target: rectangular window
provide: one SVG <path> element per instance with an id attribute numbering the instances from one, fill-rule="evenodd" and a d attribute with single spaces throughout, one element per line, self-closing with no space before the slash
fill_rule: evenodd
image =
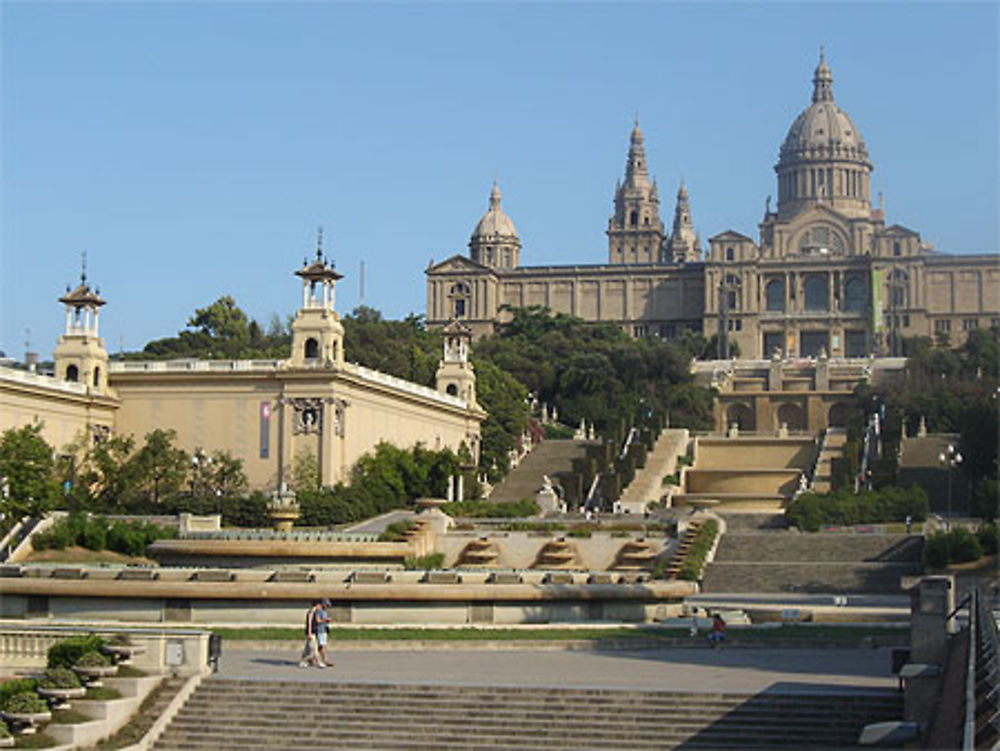
<path id="1" fill-rule="evenodd" d="M 455 300 L 455 318 L 464 318 L 466 314 L 466 301 L 463 299 Z"/>
<path id="2" fill-rule="evenodd" d="M 969 331 L 973 330 L 978 329 L 978 319 L 974 318 L 965 318 L 962 323 L 963 331 Z"/>
<path id="3" fill-rule="evenodd" d="M 260 409 L 259 432 L 259 458 L 264 459 L 269 458 L 269 442 L 270 426 L 271 406 L 270 402 L 260 402 Z"/>
<path id="4" fill-rule="evenodd" d="M 946 333 L 950 332 L 951 328 L 951 321 L 947 319 L 939 319 L 934 321 L 934 329 L 935 333 Z"/>
<path id="5" fill-rule="evenodd" d="M 635 325 L 633 328 L 633 336 L 636 338 L 640 338 L 646 336 L 647 330 L 646 325 Z"/>
<path id="6" fill-rule="evenodd" d="M 906 328 L 910 326 L 910 317 L 907 313 L 902 316 L 902 325 L 905 329 Z"/>
<path id="7" fill-rule="evenodd" d="M 676 337 L 676 325 L 672 323 L 667 324 L 662 324 L 660 327 L 660 337 L 667 339 L 672 339 Z"/>

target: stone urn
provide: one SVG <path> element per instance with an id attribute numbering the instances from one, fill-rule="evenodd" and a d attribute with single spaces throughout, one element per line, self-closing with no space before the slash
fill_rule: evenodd
<path id="1" fill-rule="evenodd" d="M 51 711 L 26 713 L 2 711 L 0 715 L 14 730 L 15 734 L 27 735 L 36 733 L 38 725 L 48 722 L 52 719 Z M 8 745 L 15 745 L 12 742 Z"/>
<path id="2" fill-rule="evenodd" d="M 290 532 L 293 525 L 300 515 L 300 509 L 293 491 L 282 485 L 280 489 L 275 492 L 268 506 L 268 515 L 276 532 Z"/>
<path id="3" fill-rule="evenodd" d="M 111 658 L 116 665 L 129 665 L 134 656 L 145 653 L 146 648 L 140 645 L 122 644 L 111 643 L 101 646 L 101 652 Z"/>
<path id="4" fill-rule="evenodd" d="M 72 668 L 86 685 L 87 688 L 94 687 L 101 687 L 103 684 L 102 679 L 116 674 L 118 668 L 114 665 L 101 666 L 75 665 Z"/>
<path id="5" fill-rule="evenodd" d="M 86 692 L 86 688 L 81 686 L 76 688 L 44 688 L 40 687 L 36 688 L 36 692 L 43 698 L 49 701 L 50 705 L 59 709 L 67 709 L 70 707 L 69 700 L 81 698 L 85 696 Z"/>

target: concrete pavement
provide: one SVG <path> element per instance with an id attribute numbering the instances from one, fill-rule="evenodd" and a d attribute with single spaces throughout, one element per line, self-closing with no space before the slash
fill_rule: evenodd
<path id="1" fill-rule="evenodd" d="M 718 649 L 672 648 L 606 652 L 594 651 L 527 650 L 518 648 L 406 650 L 337 650 L 335 642 L 331 654 L 336 666 L 325 669 L 297 667 L 298 652 L 225 647 L 219 674 L 227 678 L 329 682 L 536 687 L 564 687 L 724 693 L 818 693 L 849 690 L 884 692 L 896 690 L 897 679 L 889 673 L 890 654 L 888 649 Z"/>

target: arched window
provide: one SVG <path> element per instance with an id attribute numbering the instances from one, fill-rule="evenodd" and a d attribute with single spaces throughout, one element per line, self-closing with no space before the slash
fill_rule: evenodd
<path id="1" fill-rule="evenodd" d="M 79 378 L 79 371 L 77 366 L 73 364 L 66 367 L 66 380 L 72 382 L 77 382 Z"/>
<path id="2" fill-rule="evenodd" d="M 727 261 L 733 261 L 735 256 L 734 248 L 730 247 L 726 247 L 725 256 Z"/>
<path id="3" fill-rule="evenodd" d="M 893 256 L 897 256 L 897 257 L 902 255 L 901 246 L 900 242 L 894 240 L 893 245 Z"/>
<path id="4" fill-rule="evenodd" d="M 824 311 L 829 309 L 829 303 L 827 279 L 825 275 L 809 275 L 805 281 L 805 309 L 809 311 Z"/>
<path id="5" fill-rule="evenodd" d="M 100 387 L 100 367 L 95 367 L 93 375 L 93 387 Z"/>
<path id="6" fill-rule="evenodd" d="M 446 393 L 453 396 L 458 396 L 458 389 L 456 384 L 452 383 L 447 385 L 446 389 Z"/>
<path id="7" fill-rule="evenodd" d="M 766 300 L 766 310 L 773 311 L 783 312 L 785 309 L 785 284 L 783 279 L 774 279 L 767 283 L 765 290 Z"/>
<path id="8" fill-rule="evenodd" d="M 319 342 L 314 338 L 309 337 L 305 342 L 304 349 L 304 357 L 307 359 L 315 359 L 319 357 Z"/>
<path id="9" fill-rule="evenodd" d="M 630 220 L 629 222 L 631 226 L 638 226 L 638 212 L 633 210 L 630 214 Z"/>
<path id="10" fill-rule="evenodd" d="M 844 310 L 847 312 L 863 312 L 866 308 L 866 298 L 867 296 L 864 282 L 860 277 L 852 276 L 847 279 L 844 288 Z"/>

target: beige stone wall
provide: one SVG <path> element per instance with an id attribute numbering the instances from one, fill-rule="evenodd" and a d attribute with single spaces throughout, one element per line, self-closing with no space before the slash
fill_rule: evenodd
<path id="1" fill-rule="evenodd" d="M 93 428 L 110 429 L 114 424 L 117 400 L 111 397 L 96 396 L 86 385 L 65 383 L 50 377 L 6 368 L 0 370 L 0 432 L 30 424 L 42 423 L 42 437 L 58 452 L 91 432 Z"/>
<path id="2" fill-rule="evenodd" d="M 208 452 L 225 449 L 243 460 L 251 488 L 275 489 L 280 461 L 284 466 L 289 484 L 296 454 L 310 452 L 318 459 L 324 485 L 344 481 L 356 460 L 383 441 L 405 448 L 420 442 L 433 449 L 457 449 L 463 441 L 476 452 L 483 412 L 469 410 L 449 398 L 392 378 L 348 365 L 345 370 L 264 368 L 248 371 L 186 373 L 166 370 L 145 372 L 112 370 L 111 379 L 122 400 L 115 430 L 140 439 L 154 428 L 175 429 L 179 446 L 190 452 L 200 447 Z M 295 420 L 295 400 L 321 400 L 323 441 L 317 424 L 307 431 Z M 269 411 L 266 457 L 261 454 L 262 409 Z"/>

